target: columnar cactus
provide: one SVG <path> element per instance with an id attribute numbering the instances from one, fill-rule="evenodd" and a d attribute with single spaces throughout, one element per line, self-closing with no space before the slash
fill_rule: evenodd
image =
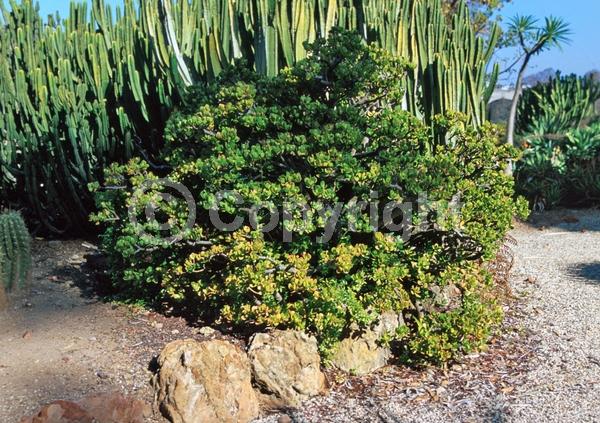
<path id="1" fill-rule="evenodd" d="M 88 215 L 94 204 L 87 185 L 101 179 L 104 168 L 113 162 L 129 159 L 135 152 L 135 138 L 148 150 L 159 143 L 164 123 L 177 97 L 170 76 L 154 64 L 154 51 L 133 0 L 125 0 L 125 9 L 115 18 L 103 0 L 94 0 L 91 13 L 86 3 L 73 2 L 67 20 L 52 18 L 44 22 L 32 0 L 12 1 L 9 9 L 0 1 L 0 127 L 0 199 L 20 204 L 52 232 L 86 228 Z"/>
<path id="2" fill-rule="evenodd" d="M 2 281 L 0 279 L 0 311 L 4 310 L 8 305 L 8 298 L 7 296 L 5 287 Z M 3 260 L 1 256 L 0 257 L 0 269 L 2 268 L 2 264 Z"/>
<path id="3" fill-rule="evenodd" d="M 20 213 L 12 211 L 0 213 L 0 284 L 5 291 L 10 291 L 16 288 L 25 286 L 30 276 L 31 266 L 32 261 L 31 256 L 31 239 L 26 226 Z"/>
<path id="4" fill-rule="evenodd" d="M 190 84 L 215 77 L 225 67 L 242 58 L 262 73 L 272 75 L 306 57 L 305 43 L 328 35 L 333 26 L 358 31 L 363 38 L 407 59 L 415 67 L 408 77 L 406 108 L 429 123 L 435 114 L 453 110 L 466 113 L 475 126 L 484 122 L 487 100 L 495 84 L 495 77 L 488 78 L 486 71 L 498 38 L 498 28 L 493 28 L 487 42 L 475 35 L 466 6 L 461 4 L 449 25 L 443 14 L 440 0 L 125 0 L 123 9 L 114 14 L 103 0 L 92 0 L 91 12 L 85 2 L 73 2 L 67 19 L 50 18 L 44 23 L 33 0 L 10 1 L 10 9 L 0 0 L 0 176 L 0 200 L 19 202 L 47 228 L 55 232 L 86 227 L 88 215 L 94 204 L 87 185 L 101 179 L 103 171 L 110 163 L 128 160 L 135 152 L 137 139 L 140 149 L 156 152 L 169 111 L 177 104 Z"/>

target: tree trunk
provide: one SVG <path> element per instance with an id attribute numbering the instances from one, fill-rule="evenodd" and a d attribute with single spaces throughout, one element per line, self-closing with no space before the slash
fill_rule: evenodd
<path id="1" fill-rule="evenodd" d="M 510 145 L 515 146 L 515 135 L 516 123 L 519 100 L 523 90 L 523 81 L 529 62 L 532 56 L 527 54 L 519 71 L 518 77 L 516 82 L 515 91 L 512 101 L 511 106 L 508 122 L 507 129 L 507 143 Z M 509 163 L 507 170 L 507 173 L 512 174 L 512 163 Z"/>

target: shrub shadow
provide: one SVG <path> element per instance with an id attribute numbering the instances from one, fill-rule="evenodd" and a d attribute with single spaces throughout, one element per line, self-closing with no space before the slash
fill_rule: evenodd
<path id="1" fill-rule="evenodd" d="M 584 283 L 589 285 L 600 286 L 600 261 L 596 262 L 588 263 L 583 263 L 573 266 L 568 269 L 568 273 L 572 276 L 577 280 Z"/>
<path id="2" fill-rule="evenodd" d="M 90 277 L 85 266 L 63 265 L 65 266 L 59 266 L 53 269 L 51 277 L 54 284 L 59 286 L 62 285 L 66 285 L 79 288 L 79 295 L 82 299 L 98 301 L 102 300 L 102 292 L 97 283 L 94 279 Z"/>
<path id="3" fill-rule="evenodd" d="M 525 224 L 533 228 L 540 229 L 550 229 L 562 232 L 600 232 L 600 210 L 594 208 L 584 209 L 576 209 L 556 208 L 558 209 L 549 210 L 542 212 L 532 212 Z"/>

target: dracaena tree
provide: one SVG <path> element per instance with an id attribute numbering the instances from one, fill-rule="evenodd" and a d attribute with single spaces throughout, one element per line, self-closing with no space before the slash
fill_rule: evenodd
<path id="1" fill-rule="evenodd" d="M 515 129 L 517 114 L 519 100 L 522 94 L 523 88 L 523 80 L 528 67 L 532 58 L 552 48 L 560 48 L 565 44 L 569 42 L 569 36 L 571 33 L 570 25 L 561 18 L 555 17 L 546 17 L 544 25 L 539 25 L 539 21 L 532 16 L 520 16 L 518 15 L 511 19 L 506 36 L 522 51 L 518 63 L 520 63 L 518 74 L 507 127 L 507 143 L 514 145 Z"/>

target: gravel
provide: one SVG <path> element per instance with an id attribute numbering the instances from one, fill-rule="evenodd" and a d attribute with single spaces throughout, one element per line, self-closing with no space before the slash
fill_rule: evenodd
<path id="1" fill-rule="evenodd" d="M 600 218 L 600 210 L 560 210 L 533 216 L 529 224 L 518 224 L 512 235 L 518 243 L 512 249 L 516 259 L 510 282 L 515 299 L 505 305 L 507 317 L 502 329 L 485 352 L 466 357 L 446 368 L 410 368 L 403 366 L 390 366 L 368 377 L 350 377 L 329 371 L 327 375 L 331 388 L 328 395 L 311 400 L 300 409 L 264 418 L 255 423 L 298 422 L 380 422 L 387 423 L 432 422 L 600 422 Z M 102 303 L 85 292 L 87 277 L 81 271 L 81 242 L 55 244 L 39 243 L 36 248 L 35 289 L 28 296 L 15 300 L 13 308 L 0 315 L 0 422 L 16 421 L 21 416 L 54 399 L 77 399 L 92 393 L 116 389 L 152 401 L 148 367 L 153 356 L 170 340 L 185 337 L 202 339 L 213 334 L 187 326 L 183 320 Z"/>
<path id="2" fill-rule="evenodd" d="M 514 279 L 518 282 L 527 277 L 533 277 L 536 281 L 529 287 L 518 284 L 521 291 L 531 293 L 526 306 L 527 316 L 526 325 L 533 329 L 539 340 L 536 366 L 527 376 L 526 389 L 510 407 L 515 421 L 578 422 L 594 422 L 600 420 L 600 403 L 598 399 L 600 384 L 600 213 L 596 211 L 559 211 L 543 216 L 534 216 L 534 228 L 524 227 L 514 233 L 519 242 L 516 252 L 519 259 L 514 272 Z"/>
<path id="3" fill-rule="evenodd" d="M 517 301 L 510 306 L 502 333 L 486 353 L 468 357 L 449 369 L 430 369 L 410 370 L 392 367 L 368 378 L 350 379 L 333 387 L 329 395 L 309 401 L 303 408 L 287 413 L 297 422 L 428 422 L 600 422 L 600 270 L 600 211 L 559 210 L 532 216 L 529 224 L 518 224 L 511 234 L 518 243 L 512 247 L 516 259 L 511 278 L 511 286 Z M 276 423 L 281 416 L 270 416 L 259 423 Z"/>

